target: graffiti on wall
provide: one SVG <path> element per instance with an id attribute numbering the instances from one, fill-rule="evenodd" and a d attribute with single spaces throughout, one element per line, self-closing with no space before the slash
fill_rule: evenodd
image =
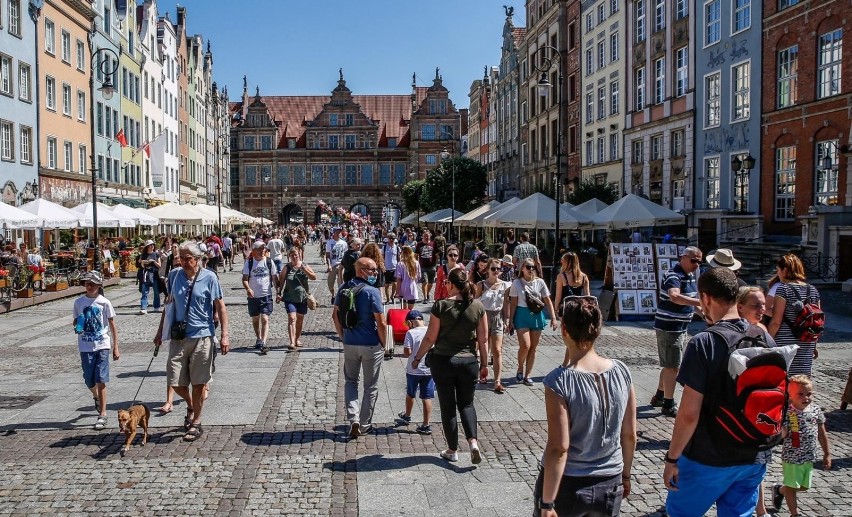
<path id="1" fill-rule="evenodd" d="M 704 131 L 704 154 L 709 155 L 735 151 L 749 148 L 749 128 L 745 122 L 734 126 Z"/>
<path id="2" fill-rule="evenodd" d="M 67 207 L 72 207 L 86 202 L 91 201 L 91 184 L 87 182 L 76 181 L 65 179 L 43 176 L 41 188 L 42 192 L 42 198 Z"/>

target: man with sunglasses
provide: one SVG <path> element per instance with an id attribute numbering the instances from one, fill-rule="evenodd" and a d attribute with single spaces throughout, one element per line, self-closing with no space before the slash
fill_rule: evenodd
<path id="1" fill-rule="evenodd" d="M 674 402 L 674 392 L 684 346 L 688 340 L 687 328 L 696 310 L 700 311 L 696 280 L 696 273 L 702 261 L 702 251 L 696 247 L 686 247 L 678 262 L 665 276 L 661 282 L 658 307 L 656 312 L 654 327 L 656 334 L 661 371 L 659 375 L 658 388 L 650 403 L 652 407 L 661 407 L 662 414 L 673 418 L 677 416 L 678 407 Z"/>

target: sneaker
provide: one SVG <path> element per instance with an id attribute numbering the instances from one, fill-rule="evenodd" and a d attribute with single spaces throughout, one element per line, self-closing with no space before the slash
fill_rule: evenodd
<path id="1" fill-rule="evenodd" d="M 450 452 L 449 449 L 440 452 L 440 457 L 450 462 L 457 462 L 458 460 L 458 451 Z"/>
<path id="2" fill-rule="evenodd" d="M 663 415 L 669 417 L 674 418 L 677 416 L 678 408 L 678 404 L 674 404 L 670 407 L 663 407 L 661 411 Z"/>
<path id="3" fill-rule="evenodd" d="M 99 416 L 96 421 L 94 425 L 94 430 L 101 430 L 105 429 L 107 425 L 107 421 L 108 421 L 106 416 Z"/>
<path id="4" fill-rule="evenodd" d="M 398 424 L 408 426 L 411 422 L 411 416 L 406 416 L 404 412 L 400 412 L 397 417 L 396 421 Z"/>
<path id="5" fill-rule="evenodd" d="M 780 510 L 783 506 L 784 501 L 784 497 L 782 493 L 781 494 L 781 489 L 782 485 L 780 483 L 776 483 L 772 489 L 772 500 L 773 506 L 776 510 Z"/>
<path id="6" fill-rule="evenodd" d="M 416 432 L 420 434 L 426 435 L 430 435 L 432 434 L 431 425 L 427 425 L 423 424 L 416 427 Z"/>
<path id="7" fill-rule="evenodd" d="M 656 394 L 651 398 L 650 405 L 653 407 L 662 407 L 664 399 L 662 398 L 658 398 Z"/>
<path id="8" fill-rule="evenodd" d="M 470 445 L 471 453 L 471 461 L 473 464 L 477 464 L 481 463 L 482 459 L 481 452 L 477 441 Z"/>
<path id="9" fill-rule="evenodd" d="M 360 426 L 360 435 L 365 435 L 371 432 L 373 428 L 374 427 L 370 424 L 366 424 L 368 425 L 364 425 Z"/>
<path id="10" fill-rule="evenodd" d="M 527 386 L 532 386 L 534 385 L 534 381 L 531 378 L 527 377 L 523 379 L 523 383 Z"/>
<path id="11" fill-rule="evenodd" d="M 262 342 L 261 344 L 260 353 L 261 355 L 265 355 L 268 353 L 269 349 L 269 348 L 265 342 Z"/>
<path id="12" fill-rule="evenodd" d="M 145 309 L 140 309 L 138 313 L 139 315 L 143 315 L 147 314 L 147 310 Z"/>
<path id="13" fill-rule="evenodd" d="M 350 430 L 349 435 L 352 438 L 356 438 L 361 435 L 360 423 L 356 422 L 352 422 L 350 426 Z"/>
<path id="14" fill-rule="evenodd" d="M 521 382 L 524 380 L 524 376 L 523 372 L 517 372 L 516 377 L 516 381 L 520 383 Z"/>
<path id="15" fill-rule="evenodd" d="M 255 349 L 261 349 L 263 345 L 263 344 L 262 340 L 258 339 L 257 338 L 255 345 Z"/>

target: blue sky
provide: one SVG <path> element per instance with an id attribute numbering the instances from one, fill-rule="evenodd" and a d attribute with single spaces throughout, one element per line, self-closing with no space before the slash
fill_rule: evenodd
<path id="1" fill-rule="evenodd" d="M 158 5 L 161 15 L 168 10 L 173 23 L 176 19 L 175 3 L 179 3 L 187 8 L 189 32 L 211 40 L 214 57 L 214 77 L 220 88 L 227 85 L 231 101 L 241 95 L 243 74 L 247 76 L 251 94 L 258 85 L 262 95 L 325 95 L 336 86 L 339 68 L 343 68 L 348 87 L 356 94 L 407 94 L 410 90 L 412 73 L 416 72 L 418 86 L 430 86 L 437 66 L 454 102 L 458 107 L 467 107 L 470 83 L 483 76 L 483 66 L 499 64 L 505 0 L 430 0 L 425 2 L 408 0 L 182 0 L 162 0 Z M 515 26 L 523 26 L 525 22 L 523 1 L 515 0 Z"/>

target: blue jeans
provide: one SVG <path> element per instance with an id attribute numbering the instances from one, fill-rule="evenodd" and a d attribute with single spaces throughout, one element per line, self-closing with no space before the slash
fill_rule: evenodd
<path id="1" fill-rule="evenodd" d="M 724 467 L 715 467 L 702 464 L 681 456 L 678 461 L 678 491 L 669 491 L 666 503 L 666 512 L 669 517 L 696 517 L 705 515 L 712 505 L 716 504 L 718 517 L 751 517 L 757 504 L 758 488 L 766 473 L 766 464 L 741 465 Z"/>
<path id="2" fill-rule="evenodd" d="M 160 295 L 158 282 L 156 281 L 152 284 L 141 283 L 141 299 L 140 304 L 142 310 L 147 310 L 149 302 L 148 298 L 149 290 L 153 289 L 153 305 L 155 309 L 160 309 Z"/>

